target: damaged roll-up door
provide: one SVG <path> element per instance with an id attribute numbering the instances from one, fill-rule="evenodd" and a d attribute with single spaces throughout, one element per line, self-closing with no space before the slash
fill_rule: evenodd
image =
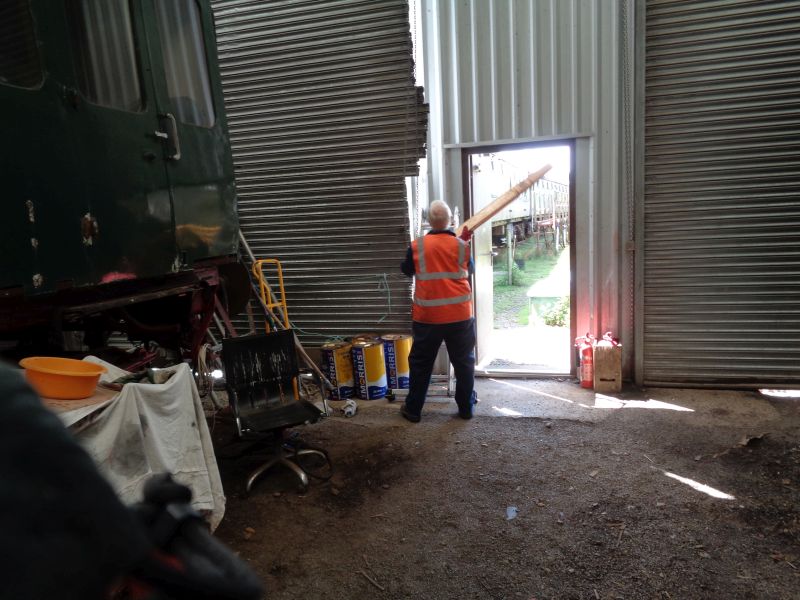
<path id="1" fill-rule="evenodd" d="M 241 229 L 258 257 L 274 257 L 282 260 L 290 315 L 305 341 L 316 343 L 333 336 L 345 336 L 365 330 L 406 332 L 410 326 L 410 282 L 398 269 L 409 242 L 409 212 L 404 178 L 417 174 L 417 160 L 423 156 L 427 130 L 427 106 L 423 103 L 422 89 L 415 86 L 407 1 L 399 0 L 376 2 L 327 1 L 282 3 L 222 0 L 211 3 L 215 12 L 221 74 L 235 168 Z"/>

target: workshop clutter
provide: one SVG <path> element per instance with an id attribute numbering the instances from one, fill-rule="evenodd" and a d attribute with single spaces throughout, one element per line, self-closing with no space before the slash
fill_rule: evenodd
<path id="1" fill-rule="evenodd" d="M 345 341 L 328 341 L 321 346 L 323 371 L 334 386 L 329 395 L 334 400 L 346 400 L 355 396 L 364 400 L 372 400 L 385 397 L 390 390 L 399 389 L 409 389 L 409 356 L 413 338 L 406 334 L 393 334 L 361 333 L 352 336 Z"/>
<path id="2" fill-rule="evenodd" d="M 66 358 L 52 357 L 29 357 L 20 361 L 20 365 L 25 369 L 25 376 L 28 382 L 37 392 L 40 396 L 55 399 L 76 400 L 88 398 L 94 393 L 100 376 L 107 371 L 106 367 L 90 362 Z"/>
<path id="3" fill-rule="evenodd" d="M 342 409 L 342 412 L 345 417 L 352 417 L 356 414 L 358 406 L 355 400 L 350 399 L 346 401 Z"/>
<path id="4" fill-rule="evenodd" d="M 607 331 L 599 341 L 590 334 L 576 338 L 575 343 L 578 359 L 578 375 L 581 387 L 594 390 L 598 392 L 620 392 L 622 388 L 622 380 L 621 365 L 622 361 L 621 346 L 618 339 L 613 336 L 612 332 Z"/>
<path id="5" fill-rule="evenodd" d="M 594 371 L 593 362 L 593 349 L 597 339 L 592 334 L 588 333 L 584 336 L 576 338 L 575 343 L 577 350 L 577 364 L 578 376 L 581 386 L 590 390 L 593 386 Z"/>
<path id="6" fill-rule="evenodd" d="M 622 388 L 622 375 L 621 371 L 622 355 L 621 346 L 618 339 L 609 331 L 604 334 L 602 339 L 595 344 L 594 351 L 594 390 L 598 392 L 620 392 Z"/>

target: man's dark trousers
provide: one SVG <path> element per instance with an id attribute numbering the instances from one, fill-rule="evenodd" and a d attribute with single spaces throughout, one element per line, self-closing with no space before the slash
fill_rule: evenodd
<path id="1" fill-rule="evenodd" d="M 475 353 L 475 323 L 473 319 L 453 323 L 441 324 L 412 323 L 413 343 L 409 357 L 410 379 L 410 387 L 406 402 L 406 408 L 412 415 L 420 415 L 425 400 L 437 354 L 442 342 L 446 344 L 450 362 L 453 366 L 456 380 L 455 399 L 460 412 L 470 412 L 473 400 Z"/>

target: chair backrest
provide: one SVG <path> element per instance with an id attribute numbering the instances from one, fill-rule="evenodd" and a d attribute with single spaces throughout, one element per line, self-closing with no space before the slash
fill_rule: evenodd
<path id="1" fill-rule="evenodd" d="M 223 339 L 222 356 L 230 404 L 237 418 L 272 407 L 278 407 L 295 401 L 294 382 L 299 372 L 295 343 L 294 331 L 283 330 L 269 333 L 228 338 Z"/>

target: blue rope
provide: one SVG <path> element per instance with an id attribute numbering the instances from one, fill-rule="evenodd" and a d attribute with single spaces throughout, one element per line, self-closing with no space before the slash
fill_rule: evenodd
<path id="1" fill-rule="evenodd" d="M 385 293 L 386 306 L 386 310 L 381 318 L 376 321 L 376 324 L 380 324 L 388 318 L 392 311 L 392 297 L 389 279 L 406 279 L 405 275 L 381 273 L 376 275 L 377 279 L 377 290 Z M 289 322 L 292 329 L 303 335 L 327 338 L 326 341 L 342 341 L 346 338 L 337 335 L 331 336 L 325 333 L 305 330 L 295 326 L 293 322 Z M 355 276 L 351 277 L 340 277 L 339 280 L 358 281 L 369 281 L 362 277 Z"/>
<path id="2" fill-rule="evenodd" d="M 387 310 L 381 318 L 376 322 L 380 324 L 391 314 L 392 307 L 391 300 L 391 291 L 388 280 L 387 273 L 382 273 L 384 274 L 379 275 L 378 290 L 386 292 Z"/>

